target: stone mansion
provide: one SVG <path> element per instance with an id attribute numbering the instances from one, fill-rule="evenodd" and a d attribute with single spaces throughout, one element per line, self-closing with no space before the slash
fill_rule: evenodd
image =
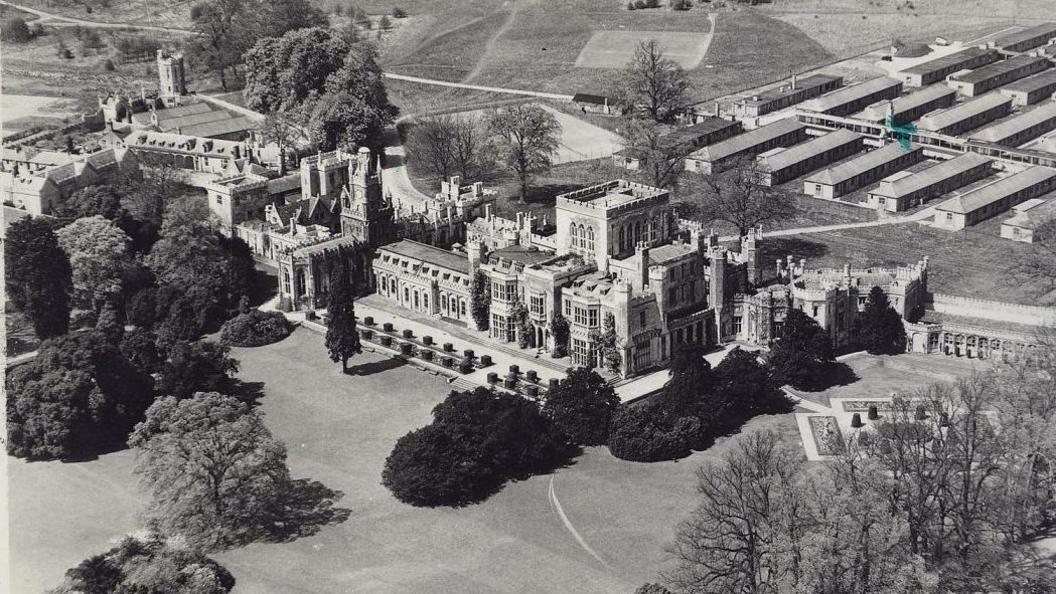
<path id="1" fill-rule="evenodd" d="M 291 244 L 274 254 L 279 270 L 280 297 L 296 309 L 325 308 L 333 255 L 351 259 L 359 293 L 373 292 L 403 308 L 475 329 L 470 290 L 476 276 L 487 282 L 489 306 L 488 332 L 491 339 L 506 342 L 521 340 L 535 348 L 553 350 L 552 321 L 558 313 L 570 324 L 568 351 L 574 365 L 598 365 L 595 338 L 609 320 L 615 330 L 623 377 L 666 365 L 678 343 L 693 342 L 714 345 L 733 341 L 767 347 L 779 333 L 789 308 L 801 309 L 827 330 L 836 346 L 847 345 L 854 320 L 873 286 L 881 286 L 906 322 L 916 321 L 923 311 L 927 293 L 927 259 L 905 267 L 857 269 L 808 269 L 805 261 L 779 260 L 765 278 L 757 247 L 762 232 L 754 229 L 734 245 L 726 245 L 696 222 L 678 218 L 667 191 L 619 179 L 557 195 L 554 222 L 519 213 L 514 221 L 491 213 L 492 195 L 477 184 L 462 187 L 457 179 L 444 183 L 441 193 L 417 209 L 401 208 L 383 193 L 377 165 L 366 148 L 355 154 L 338 152 L 302 162 L 302 196 L 307 200 L 336 199 L 334 233 Z M 927 351 L 939 338 L 911 340 L 906 349 Z"/>

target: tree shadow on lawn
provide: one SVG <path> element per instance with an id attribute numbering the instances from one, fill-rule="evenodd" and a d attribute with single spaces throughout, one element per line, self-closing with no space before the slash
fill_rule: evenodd
<path id="1" fill-rule="evenodd" d="M 335 506 L 336 502 L 344 497 L 344 493 L 327 487 L 320 482 L 308 479 L 296 479 L 290 481 L 280 500 L 267 516 L 241 526 L 238 534 L 229 534 L 220 548 L 234 548 L 260 542 L 267 543 L 287 543 L 303 537 L 312 536 L 325 527 L 344 523 L 351 516 L 351 509 Z"/>
<path id="2" fill-rule="evenodd" d="M 367 376 L 391 370 L 406 365 L 405 361 L 398 359 L 388 357 L 382 360 L 369 363 L 364 363 L 350 367 L 344 372 L 348 375 L 361 376 Z"/>
<path id="3" fill-rule="evenodd" d="M 857 374 L 850 366 L 843 362 L 835 362 L 824 376 L 825 377 L 818 378 L 814 385 L 801 389 L 801 391 L 811 393 L 822 392 L 831 388 L 849 385 L 859 381 L 861 379 Z"/>
<path id="4" fill-rule="evenodd" d="M 256 382 L 236 381 L 229 391 L 230 395 L 241 401 L 253 406 L 258 406 L 261 398 L 266 394 L 264 392 L 265 382 Z"/>

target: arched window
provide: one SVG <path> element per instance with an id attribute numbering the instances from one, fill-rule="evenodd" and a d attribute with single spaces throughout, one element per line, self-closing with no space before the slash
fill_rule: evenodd
<path id="1" fill-rule="evenodd" d="M 585 246 L 588 251 L 594 251 L 594 234 L 593 227 L 587 227 L 587 235 L 586 246 Z"/>
<path id="2" fill-rule="evenodd" d="M 581 224 L 579 227 L 579 236 L 580 242 L 579 246 L 582 248 L 585 248 L 587 239 L 585 226 Z"/>
<path id="3" fill-rule="evenodd" d="M 578 238 L 577 227 L 575 223 L 570 223 L 570 246 L 574 248 L 578 246 Z"/>
<path id="4" fill-rule="evenodd" d="M 386 293 L 388 289 L 387 281 L 387 277 L 383 276 L 381 278 L 381 287 L 382 293 Z"/>
<path id="5" fill-rule="evenodd" d="M 641 221 L 636 221 L 634 225 L 634 238 L 635 248 L 637 245 L 641 240 Z"/>

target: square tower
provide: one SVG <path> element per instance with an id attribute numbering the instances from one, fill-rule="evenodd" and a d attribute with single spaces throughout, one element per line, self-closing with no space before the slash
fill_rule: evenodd
<path id="1" fill-rule="evenodd" d="M 178 102 L 174 99 L 186 94 L 183 53 L 177 53 L 171 54 L 160 48 L 157 52 L 157 61 L 159 76 L 159 83 L 160 95 L 167 104 Z"/>

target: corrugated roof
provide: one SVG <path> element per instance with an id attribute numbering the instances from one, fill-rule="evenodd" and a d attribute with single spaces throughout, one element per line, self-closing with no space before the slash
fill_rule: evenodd
<path id="1" fill-rule="evenodd" d="M 937 206 L 937 210 L 963 214 L 967 214 L 975 211 L 1014 193 L 1052 178 L 1056 178 L 1056 170 L 1044 167 L 1034 166 L 1015 174 L 1003 178 L 993 183 L 959 196 L 954 196 Z"/>
<path id="2" fill-rule="evenodd" d="M 469 262 L 467 257 L 447 250 L 408 239 L 406 239 L 379 248 L 379 253 L 390 252 L 397 255 L 419 260 L 423 262 L 465 274 L 470 274 Z"/>
<path id="3" fill-rule="evenodd" d="M 1012 136 L 1045 121 L 1056 118 L 1056 103 L 1047 103 L 1036 108 L 986 128 L 972 135 L 971 139 L 988 142 L 999 143 Z"/>
<path id="4" fill-rule="evenodd" d="M 902 85 L 901 81 L 888 77 L 879 77 L 854 85 L 846 86 L 800 104 L 802 109 L 823 113 L 835 108 L 861 99 L 875 93 Z"/>
<path id="5" fill-rule="evenodd" d="M 919 120 L 918 127 L 923 130 L 938 131 L 949 127 L 987 111 L 998 107 L 1003 104 L 1011 104 L 1011 99 L 997 93 L 989 93 L 943 110 L 930 113 L 924 116 Z"/>
<path id="6" fill-rule="evenodd" d="M 951 97 L 956 95 L 956 91 L 944 84 L 934 84 L 893 100 L 890 106 L 888 101 L 883 101 L 872 104 L 862 111 L 860 117 L 873 121 L 884 121 L 892 108 L 896 118 L 901 114 L 918 108 L 923 105 L 939 100 L 945 97 Z"/>
<path id="7" fill-rule="evenodd" d="M 1018 32 L 1014 32 L 1000 38 L 995 43 L 995 45 L 1002 48 L 1041 37 L 1056 37 L 1056 23 L 1046 22 Z"/>
<path id="8" fill-rule="evenodd" d="M 976 153 L 966 153 L 950 160 L 945 161 L 914 174 L 903 176 L 896 180 L 892 181 L 888 177 L 884 181 L 890 181 L 889 188 L 893 189 L 889 197 L 894 198 L 908 195 L 930 186 L 940 181 L 951 178 L 986 163 L 990 162 L 989 158 Z"/>
<path id="9" fill-rule="evenodd" d="M 1019 92 L 1030 93 L 1051 85 L 1056 84 L 1056 69 L 1050 69 L 1041 73 L 1028 77 L 1019 80 L 1002 87 L 1001 91 Z"/>
<path id="10" fill-rule="evenodd" d="M 835 185 L 851 179 L 858 175 L 872 170 L 896 159 L 909 152 L 921 151 L 922 147 L 913 144 L 908 151 L 898 142 L 894 142 L 828 169 L 822 171 L 806 179 L 805 182 L 831 185 Z"/>
<path id="11" fill-rule="evenodd" d="M 981 67 L 961 75 L 950 75 L 951 80 L 973 84 L 979 83 L 1021 68 L 1025 68 L 1037 63 L 1045 63 L 1047 68 L 1051 63 L 1047 58 L 1043 57 L 1024 55 L 1019 55 Z"/>
<path id="12" fill-rule="evenodd" d="M 741 126 L 739 122 L 727 120 L 715 117 L 707 117 L 699 123 L 688 126 L 680 126 L 662 137 L 662 142 L 670 144 L 678 144 L 687 143 L 703 136 L 729 128 Z"/>
<path id="13" fill-rule="evenodd" d="M 960 64 L 971 60 L 984 54 L 993 53 L 996 59 L 997 54 L 991 50 L 976 47 L 972 47 L 946 55 L 911 67 L 898 72 L 901 74 L 918 74 L 922 75 L 949 68 L 955 67 Z"/>
<path id="14" fill-rule="evenodd" d="M 780 136 L 805 128 L 805 126 L 793 118 L 785 118 L 775 122 L 700 149 L 691 154 L 690 158 L 705 161 L 716 161 L 745 151 Z"/>
<path id="15" fill-rule="evenodd" d="M 778 171 L 832 149 L 856 141 L 860 141 L 861 135 L 846 129 L 839 129 L 827 134 L 793 146 L 773 155 L 763 158 L 764 166 L 771 171 Z"/>

